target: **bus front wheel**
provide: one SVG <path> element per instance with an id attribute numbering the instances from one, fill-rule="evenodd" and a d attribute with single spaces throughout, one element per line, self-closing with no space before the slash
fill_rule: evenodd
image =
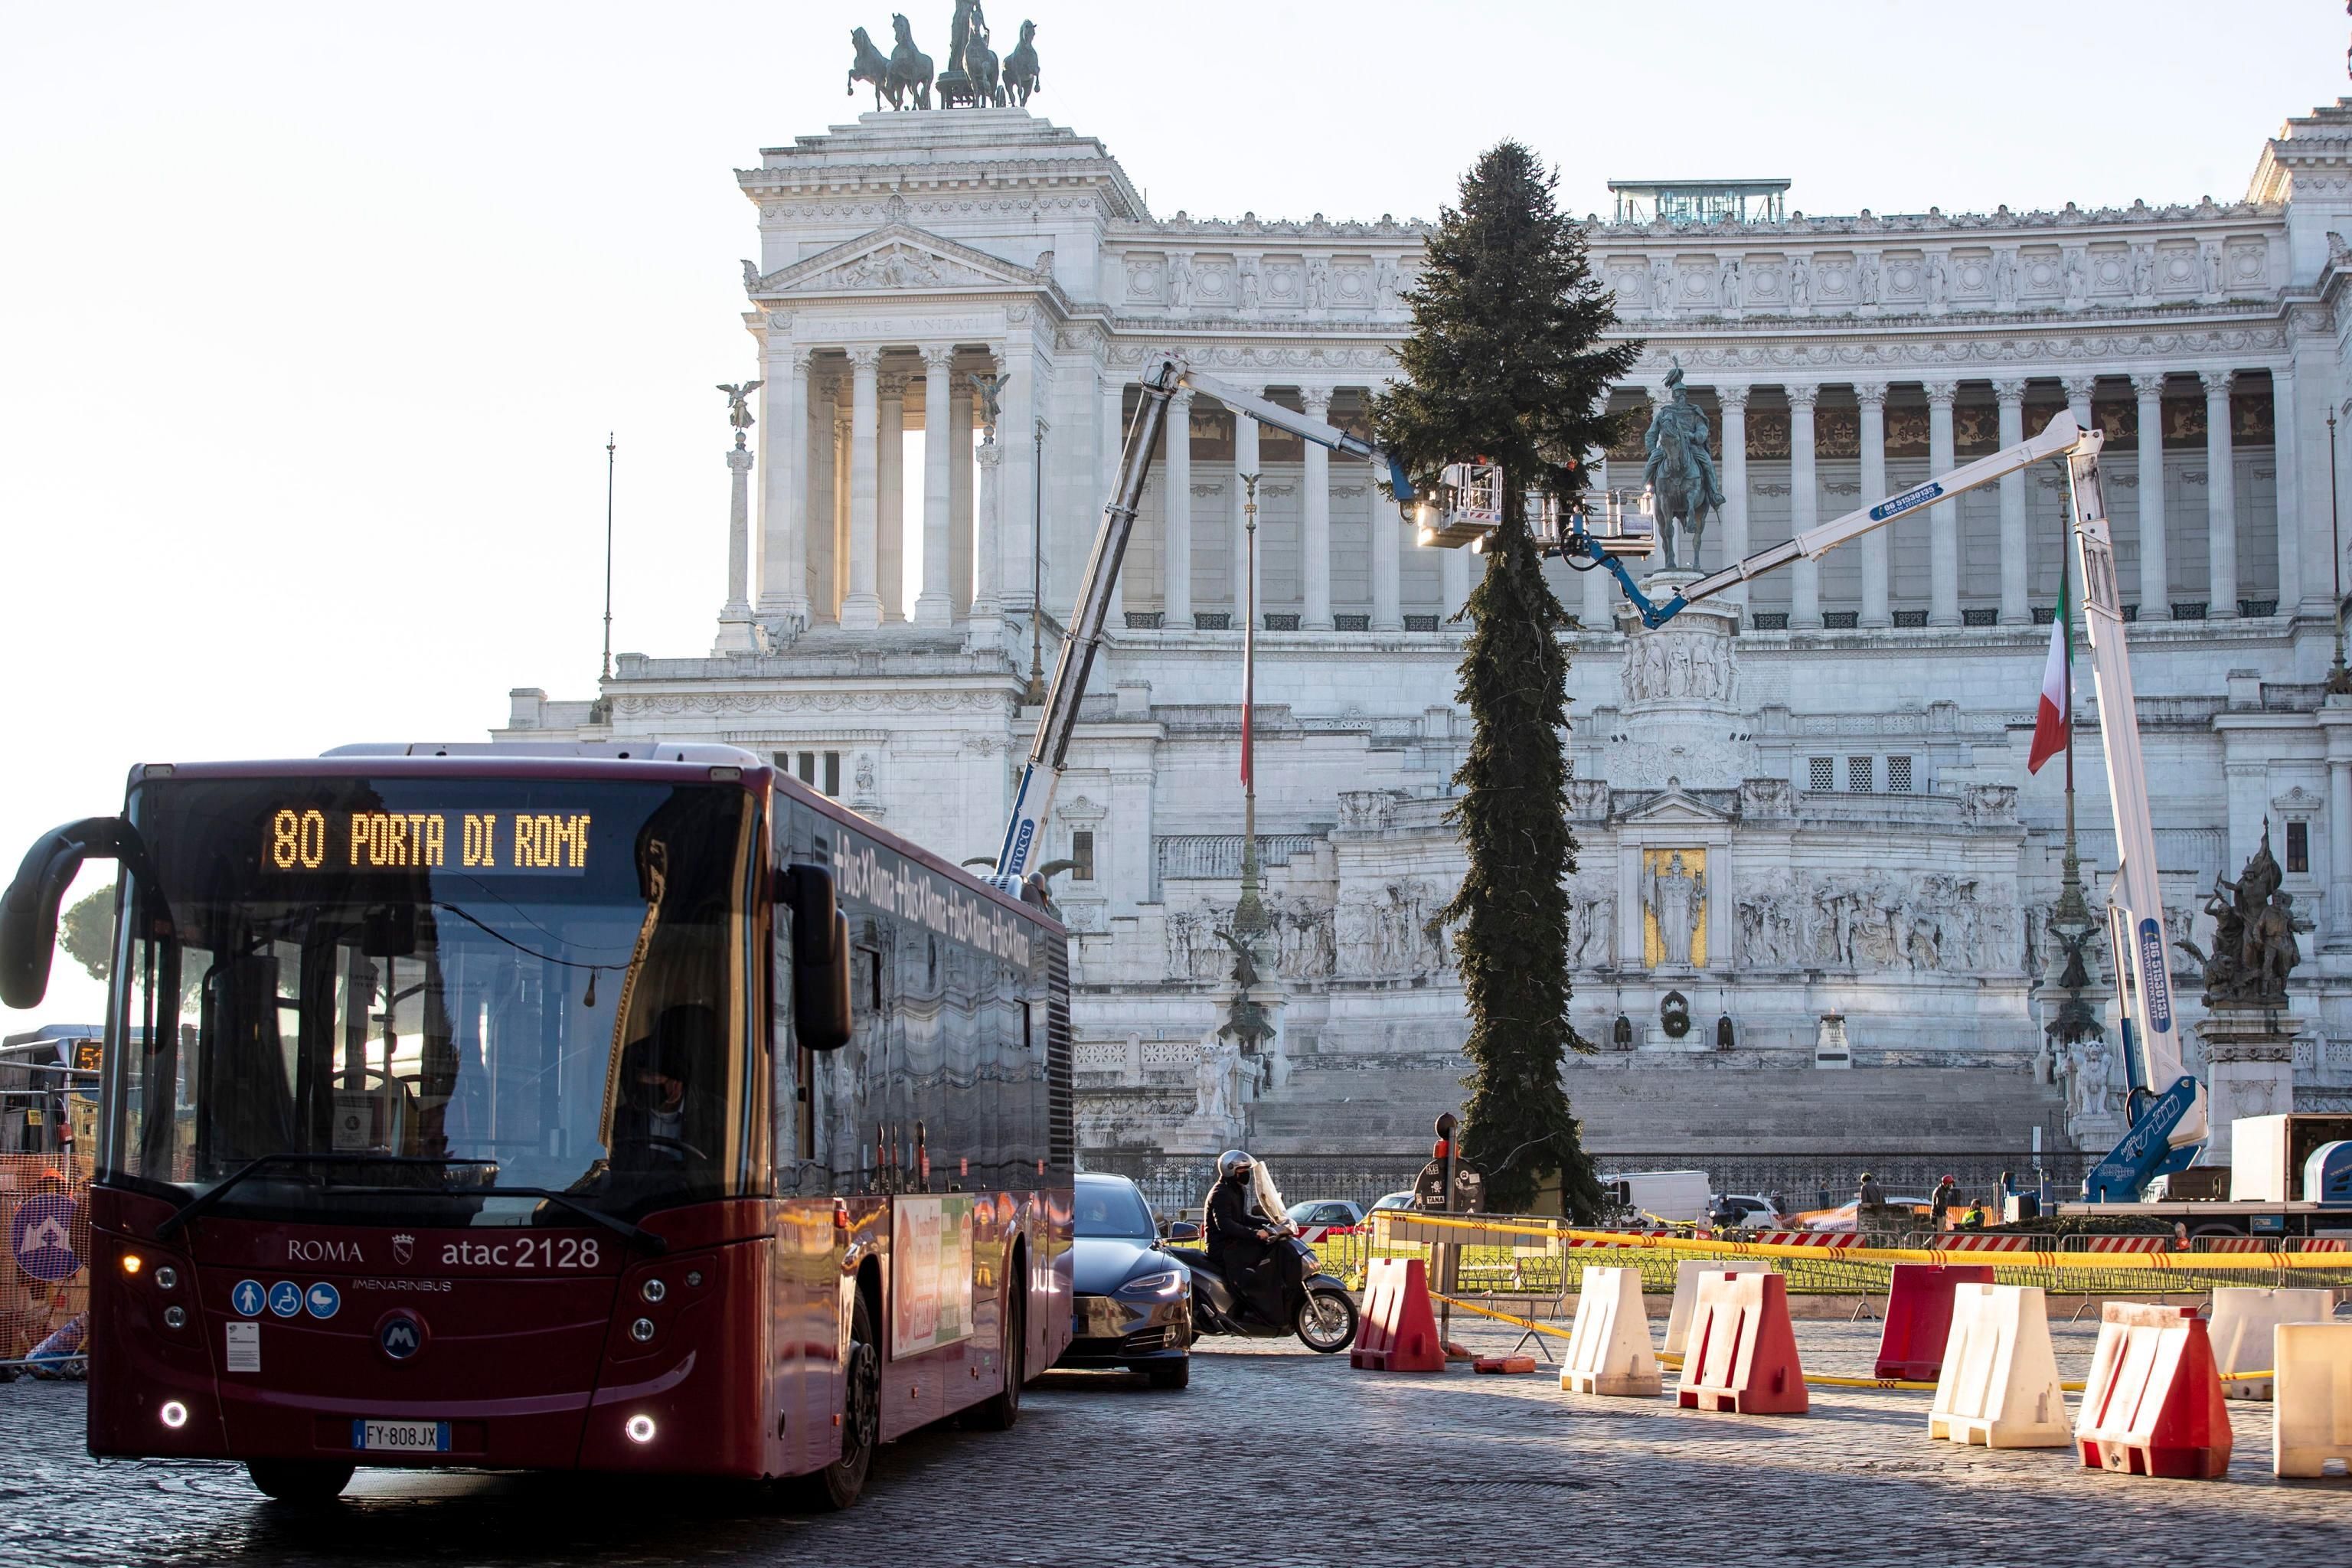
<path id="1" fill-rule="evenodd" d="M 344 1490 L 355 1472 L 354 1465 L 315 1461 L 255 1459 L 247 1462 L 248 1477 L 257 1489 L 275 1500 L 294 1504 L 323 1504 L 333 1500 Z"/>
<path id="2" fill-rule="evenodd" d="M 845 1367 L 841 1456 L 832 1464 L 805 1478 L 801 1495 L 807 1505 L 828 1512 L 847 1509 L 857 1500 L 868 1477 L 878 1439 L 880 1392 L 878 1341 L 866 1292 L 861 1289 L 854 1300 L 850 1350 Z"/>

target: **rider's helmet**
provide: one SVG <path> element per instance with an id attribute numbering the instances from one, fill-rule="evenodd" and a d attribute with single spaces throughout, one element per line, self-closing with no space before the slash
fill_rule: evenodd
<path id="1" fill-rule="evenodd" d="M 1247 1174 L 1253 1164 L 1251 1156 L 1245 1152 L 1237 1149 L 1227 1151 L 1218 1157 L 1217 1169 L 1221 1180 L 1235 1179 Z"/>

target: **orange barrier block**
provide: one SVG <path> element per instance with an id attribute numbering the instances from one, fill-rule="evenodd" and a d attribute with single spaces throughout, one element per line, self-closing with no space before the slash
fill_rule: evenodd
<path id="1" fill-rule="evenodd" d="M 1535 1357 L 1524 1354 L 1477 1357 L 1473 1360 L 1474 1371 L 1478 1373 L 1494 1374 L 1517 1374 L 1534 1373 L 1536 1366 Z"/>
<path id="2" fill-rule="evenodd" d="M 1374 1258 L 1369 1265 L 1364 1305 L 1349 1364 L 1355 1369 L 1402 1372 L 1444 1372 L 1446 1362 L 1444 1348 L 1441 1345 L 1428 1290 L 1425 1259 L 1416 1258 Z"/>
<path id="3" fill-rule="evenodd" d="M 1786 1280 L 1778 1273 L 1722 1272 L 1702 1275 L 1677 1396 L 1678 1406 L 1749 1414 L 1803 1414 L 1809 1410 L 1809 1399 L 1786 1299 Z"/>
<path id="4" fill-rule="evenodd" d="M 1995 1279 L 1991 1265 L 1895 1264 L 1892 1266 L 1890 1289 L 1874 1371 L 1876 1377 L 1916 1381 L 1936 1381 L 1939 1376 L 1952 1322 L 1955 1287 L 1961 1284 L 1991 1284 Z"/>
<path id="5" fill-rule="evenodd" d="M 2112 1302 L 2104 1308 L 2102 1326 L 2074 1436 L 2085 1467 L 2171 1479 L 2215 1479 L 2227 1472 L 2233 1438 L 2206 1322 L 2191 1308 Z"/>

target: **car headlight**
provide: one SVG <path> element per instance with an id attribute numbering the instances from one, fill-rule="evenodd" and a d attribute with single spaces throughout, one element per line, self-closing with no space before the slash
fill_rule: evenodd
<path id="1" fill-rule="evenodd" d="M 1177 1269 L 1166 1269 L 1131 1278 L 1118 1288 L 1118 1295 L 1132 1297 L 1172 1298 L 1181 1292 L 1184 1280 L 1183 1271 Z"/>

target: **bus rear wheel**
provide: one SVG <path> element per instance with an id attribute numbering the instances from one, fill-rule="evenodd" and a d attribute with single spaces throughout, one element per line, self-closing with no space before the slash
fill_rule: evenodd
<path id="1" fill-rule="evenodd" d="M 868 1477 L 878 1439 L 880 1392 L 880 1363 L 873 1317 L 866 1292 L 860 1289 L 855 1300 L 842 1415 L 842 1450 L 836 1461 L 802 1480 L 801 1500 L 808 1506 L 826 1512 L 845 1510 L 856 1501 Z"/>
<path id="2" fill-rule="evenodd" d="M 971 1426 L 979 1430 L 1001 1431 L 1012 1428 L 1018 1419 L 1022 1387 L 1026 1378 L 1025 1344 L 1025 1269 L 1018 1265 L 1008 1270 L 1003 1310 L 1003 1386 L 1001 1391 L 971 1410 Z"/>
<path id="3" fill-rule="evenodd" d="M 247 1462 L 250 1480 L 258 1489 L 274 1500 L 286 1503 L 317 1505 L 332 1501 L 341 1494 L 355 1472 L 355 1465 L 317 1461 L 254 1459 Z"/>

